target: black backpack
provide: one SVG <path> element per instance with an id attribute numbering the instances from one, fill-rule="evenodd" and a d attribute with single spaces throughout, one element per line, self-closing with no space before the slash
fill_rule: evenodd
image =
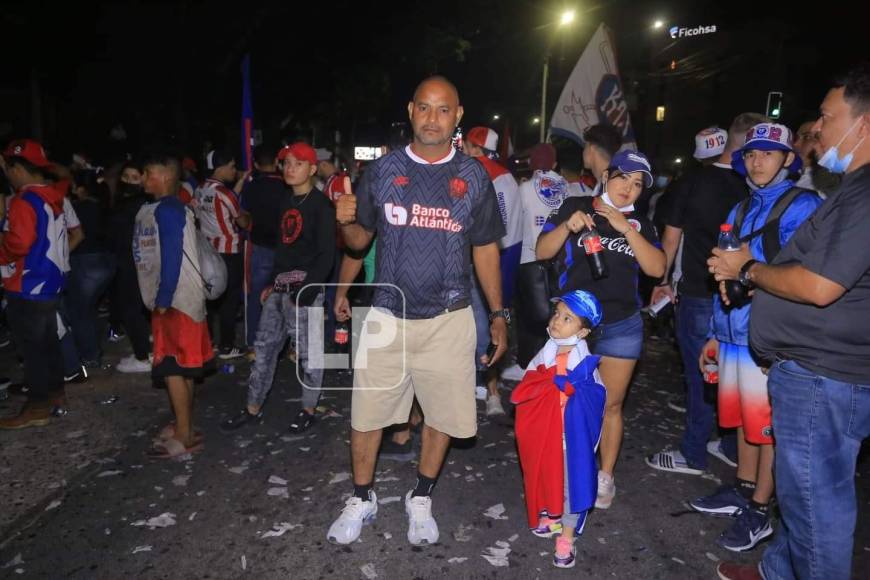
<path id="1" fill-rule="evenodd" d="M 779 225 L 781 218 L 795 200 L 800 194 L 817 195 L 815 192 L 797 187 L 791 187 L 775 202 L 762 226 L 739 239 L 740 243 L 745 243 L 759 235 L 763 235 L 762 244 L 763 253 L 767 263 L 771 263 L 781 249 L 779 230 Z M 733 227 L 736 234 L 740 232 L 752 198 L 747 198 L 737 206 Z"/>

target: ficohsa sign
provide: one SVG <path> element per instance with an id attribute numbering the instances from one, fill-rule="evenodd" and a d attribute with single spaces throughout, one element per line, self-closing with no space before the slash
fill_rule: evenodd
<path id="1" fill-rule="evenodd" d="M 669 33 L 671 38 L 675 39 L 684 37 L 697 36 L 716 32 L 716 25 L 712 25 L 708 26 L 699 26 L 690 28 L 674 26 L 669 29 Z"/>

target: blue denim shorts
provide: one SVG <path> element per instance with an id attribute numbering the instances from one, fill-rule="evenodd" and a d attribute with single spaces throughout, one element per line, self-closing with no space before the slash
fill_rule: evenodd
<path id="1" fill-rule="evenodd" d="M 627 318 L 613 323 L 599 325 L 586 339 L 593 354 L 615 358 L 638 360 L 641 355 L 643 343 L 643 322 L 639 312 Z"/>

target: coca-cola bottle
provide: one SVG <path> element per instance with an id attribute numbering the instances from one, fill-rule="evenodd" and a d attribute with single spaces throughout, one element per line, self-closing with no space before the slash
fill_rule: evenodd
<path id="1" fill-rule="evenodd" d="M 597 280 L 607 277 L 609 273 L 604 255 L 603 248 L 600 235 L 594 227 L 588 227 L 581 232 L 580 239 L 585 252 L 593 278 Z"/>
<path id="2" fill-rule="evenodd" d="M 736 280 L 724 280 L 725 289 L 731 308 L 739 307 L 746 303 L 748 296 L 748 288 Z M 732 230 L 732 224 L 721 224 L 718 242 L 718 247 L 725 251 L 737 251 L 741 247 L 740 242 Z"/>

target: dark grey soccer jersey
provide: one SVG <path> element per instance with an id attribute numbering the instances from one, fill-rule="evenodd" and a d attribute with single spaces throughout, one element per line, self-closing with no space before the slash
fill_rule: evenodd
<path id="1" fill-rule="evenodd" d="M 394 285 L 395 288 L 380 286 L 374 294 L 374 306 L 385 308 L 397 316 L 412 319 L 432 318 L 457 305 L 469 303 L 471 248 L 495 242 L 505 234 L 494 188 L 483 166 L 475 160 L 455 150 L 444 162 L 429 164 L 415 156 L 407 149 L 390 152 L 367 168 L 357 189 L 358 204 L 357 221 L 365 230 L 377 232 L 376 283 Z"/>

